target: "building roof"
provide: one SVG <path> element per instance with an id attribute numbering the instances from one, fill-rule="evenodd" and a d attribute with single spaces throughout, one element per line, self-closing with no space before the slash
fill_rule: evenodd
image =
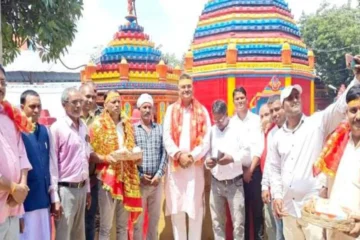
<path id="1" fill-rule="evenodd" d="M 50 83 L 71 82 L 80 82 L 80 74 L 78 73 L 62 72 L 48 72 L 18 71 L 8 71 L 6 74 L 6 78 L 8 82 L 19 83 Z"/>
<path id="2" fill-rule="evenodd" d="M 194 73 L 210 71 L 213 74 L 222 72 L 222 64 L 226 63 L 226 56 L 227 50 L 237 50 L 238 55 L 237 60 L 237 68 L 248 68 L 255 72 L 265 71 L 268 69 L 280 69 L 282 60 L 282 50 L 291 51 L 291 62 L 297 66 L 306 70 L 309 64 L 308 59 L 308 51 L 304 43 L 301 39 L 299 29 L 294 20 L 287 3 L 283 0 L 276 0 L 272 1 L 262 0 L 243 1 L 235 0 L 210 0 L 205 5 L 195 30 L 193 42 L 191 46 L 195 69 L 193 69 Z M 216 65 L 218 67 L 214 69 L 211 67 Z"/>

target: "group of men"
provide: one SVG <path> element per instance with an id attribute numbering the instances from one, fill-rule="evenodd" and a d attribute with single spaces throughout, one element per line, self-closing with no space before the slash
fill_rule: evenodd
<path id="1" fill-rule="evenodd" d="M 230 119 L 226 101 L 216 99 L 211 108 L 212 121 L 206 108 L 194 98 L 193 81 L 187 73 L 180 76 L 179 85 L 179 99 L 167 108 L 163 125 L 153 122 L 153 98 L 148 94 L 142 94 L 136 102 L 141 114 L 140 122 L 133 124 L 121 110 L 121 97 L 117 91 L 111 90 L 106 93 L 102 110 L 96 106 L 96 85 L 87 82 L 78 89 L 70 88 L 64 90 L 61 101 L 67 115 L 57 120 L 49 129 L 38 123 L 41 110 L 40 96 L 32 90 L 25 91 L 20 98 L 21 109 L 27 117 L 5 100 L 6 81 L 4 68 L 0 67 L 0 239 L 50 239 L 50 213 L 55 217 L 56 240 L 70 240 L 95 239 L 95 221 L 99 220 L 99 240 L 109 239 L 114 222 L 118 239 L 128 239 L 128 221 L 134 222 L 134 239 L 157 239 L 163 189 L 165 194 L 165 213 L 171 217 L 174 240 L 200 240 L 202 236 L 202 225 L 206 207 L 204 203 L 205 169 L 211 171 L 210 209 L 214 239 L 226 239 L 226 222 L 232 222 L 233 239 L 264 239 L 264 221 L 268 239 L 360 239 L 360 164 L 359 160 L 360 122 L 360 66 L 356 65 L 355 79 L 337 101 L 324 110 L 306 118 L 302 111 L 301 99 L 302 89 L 299 85 L 289 86 L 282 90 L 280 96 L 270 96 L 268 103 L 262 106 L 258 116 L 248 109 L 246 88 L 240 87 L 233 91 L 233 100 L 236 112 Z M 301 219 L 301 210 L 304 204 L 314 196 L 328 197 L 346 209 L 355 223 L 351 232 L 326 231 Z M 141 147 L 143 158 L 132 161 L 119 160 L 114 153 L 119 150 L 131 151 L 136 147 Z M 325 169 L 329 160 L 328 153 L 336 156 L 336 168 Z M 328 136 L 344 148 L 323 145 Z M 317 174 L 313 174 L 314 165 L 319 157 L 322 163 Z M 148 215 L 148 228 L 144 237 L 143 230 L 145 211 Z M 333 173 L 331 179 L 321 173 Z M 230 213 L 227 220 L 227 207 Z"/>

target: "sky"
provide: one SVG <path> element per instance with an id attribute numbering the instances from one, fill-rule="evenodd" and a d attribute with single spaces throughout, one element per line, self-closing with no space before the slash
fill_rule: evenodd
<path id="1" fill-rule="evenodd" d="M 156 45 L 162 45 L 161 50 L 165 52 L 174 53 L 179 57 L 189 48 L 198 19 L 207 0 L 136 0 L 136 6 L 139 23 L 152 38 Z M 79 22 L 77 35 L 70 52 L 82 52 L 89 53 L 96 50 L 93 48 L 100 45 L 106 45 L 112 37 L 119 25 L 125 23 L 124 17 L 127 12 L 127 0 L 84 0 L 84 6 L 83 17 Z M 299 18 L 302 12 L 309 13 L 316 11 L 322 0 L 286 0 L 296 20 Z M 329 2 L 336 4 L 344 4 L 348 0 L 329 0 Z"/>
<path id="2" fill-rule="evenodd" d="M 156 46 L 161 46 L 160 50 L 164 53 L 175 53 L 180 58 L 189 48 L 195 28 L 204 5 L 209 0 L 136 0 L 136 7 L 139 24 L 144 27 L 146 33 L 150 35 L 151 40 L 155 42 Z M 84 5 L 83 16 L 78 22 L 76 37 L 72 45 L 69 49 L 69 54 L 62 58 L 69 67 L 75 67 L 89 62 L 91 54 L 96 53 L 100 46 L 106 46 L 113 37 L 118 28 L 118 26 L 126 22 L 125 17 L 127 14 L 127 0 L 84 0 Z M 323 0 L 286 0 L 296 20 L 300 17 L 302 12 L 309 13 L 314 13 Z M 54 70 L 65 69 L 59 64 L 52 64 L 46 66 L 47 70 Z M 328 2 L 339 5 L 347 3 L 348 0 L 328 0 Z M 13 65 L 13 69 L 23 66 L 23 62 L 18 59 Z M 33 59 L 28 62 L 36 62 Z M 30 65 L 29 67 L 34 68 Z"/>

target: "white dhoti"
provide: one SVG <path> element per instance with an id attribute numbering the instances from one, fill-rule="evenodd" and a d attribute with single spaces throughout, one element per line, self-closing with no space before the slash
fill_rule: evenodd
<path id="1" fill-rule="evenodd" d="M 20 239 L 23 240 L 50 240 L 51 238 L 51 233 L 50 214 L 49 209 L 45 208 L 47 209 L 41 209 L 28 212 L 27 211 L 24 215 L 24 230 L 23 234 L 20 235 Z"/>

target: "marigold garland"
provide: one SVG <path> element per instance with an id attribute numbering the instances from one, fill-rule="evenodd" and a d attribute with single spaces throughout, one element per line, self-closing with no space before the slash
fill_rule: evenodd
<path id="1" fill-rule="evenodd" d="M 103 189 L 110 192 L 113 198 L 122 201 L 126 210 L 130 212 L 132 221 L 135 222 L 142 211 L 142 205 L 140 187 L 140 181 L 137 166 L 133 161 L 124 161 L 117 165 L 103 164 L 97 164 L 97 170 L 99 179 L 103 182 Z M 90 142 L 95 152 L 101 155 L 107 155 L 119 149 L 118 138 L 115 124 L 108 113 L 105 110 L 94 122 L 90 127 Z M 124 146 L 131 151 L 135 146 L 135 141 L 133 128 L 125 113 L 121 113 L 121 117 L 124 131 Z"/>

